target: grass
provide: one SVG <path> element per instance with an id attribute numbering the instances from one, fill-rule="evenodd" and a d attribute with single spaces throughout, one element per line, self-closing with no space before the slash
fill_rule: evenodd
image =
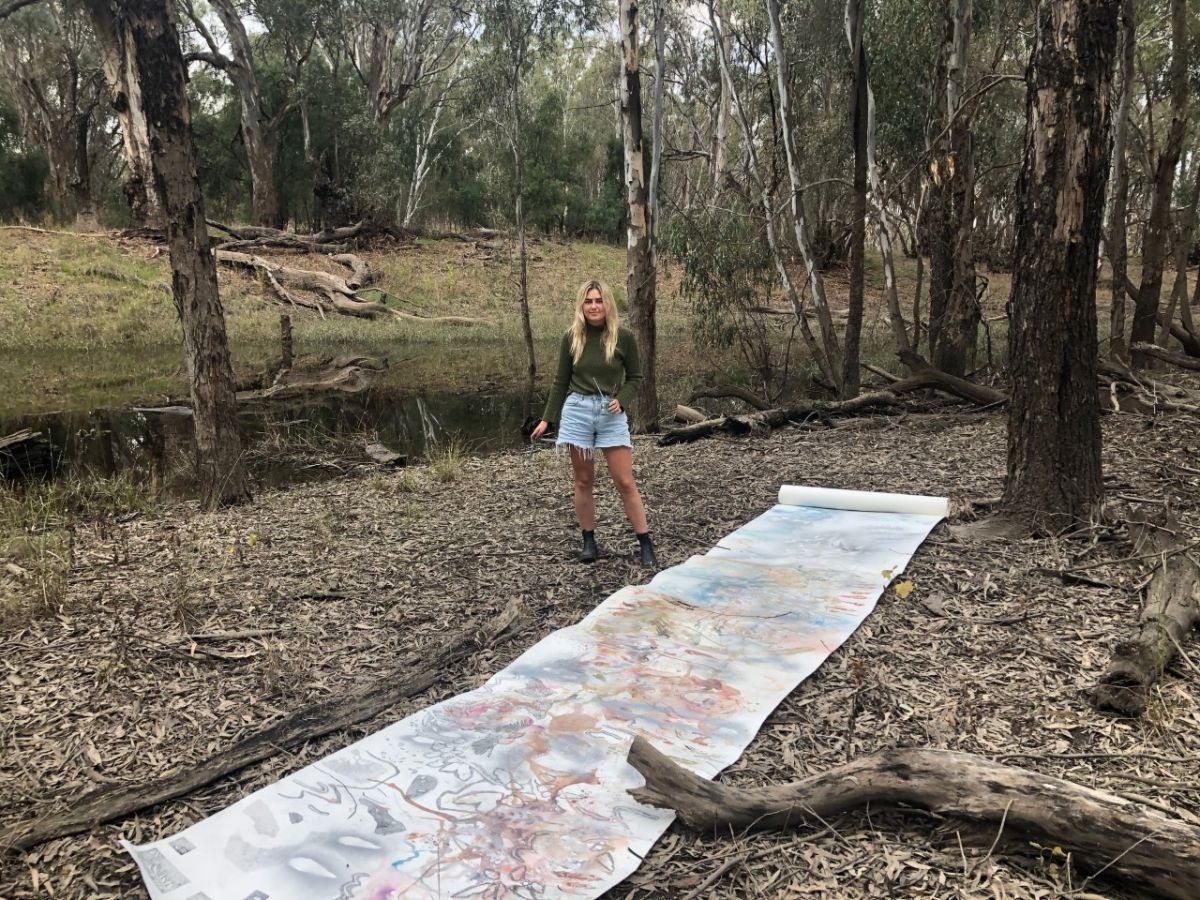
<path id="1" fill-rule="evenodd" d="M 0 624 L 8 626 L 61 611 L 73 560 L 73 529 L 78 522 L 107 521 L 122 514 L 151 511 L 154 507 L 153 494 L 131 472 L 108 478 L 65 477 L 46 482 L 35 482 L 23 487 L 0 486 Z"/>
<path id="2" fill-rule="evenodd" d="M 456 436 L 452 436 L 446 441 L 437 445 L 431 449 L 428 460 L 428 465 L 435 478 L 444 483 L 456 482 L 462 475 L 463 467 L 468 455 L 466 445 Z"/>
<path id="3" fill-rule="evenodd" d="M 187 385 L 166 256 L 151 245 L 68 233 L 40 233 L 0 227 L 0 383 L 17 387 L 0 395 L 0 416 L 154 403 L 186 393 Z M 389 357 L 393 362 L 380 387 L 461 389 L 477 387 L 482 379 L 516 386 L 526 365 L 514 272 L 507 247 L 501 242 L 488 260 L 459 240 L 422 240 L 411 246 L 362 254 L 384 275 L 380 285 L 403 310 L 422 316 L 462 315 L 488 319 L 492 324 L 463 326 L 406 320 L 372 321 L 289 308 L 299 355 L 367 354 Z M 619 246 L 548 239 L 532 241 L 529 279 L 532 323 L 542 379 L 554 365 L 557 337 L 568 324 L 575 285 L 590 275 L 600 276 L 619 290 L 624 281 L 625 250 Z M 268 299 L 257 279 L 221 269 L 221 287 L 235 367 L 240 376 L 260 371 L 278 355 L 278 318 L 283 309 Z M 658 315 L 661 370 L 689 373 L 724 369 L 723 380 L 737 374 L 737 357 L 694 350 L 690 338 L 690 308 L 677 294 L 678 272 L 668 263 L 660 271 Z M 867 253 L 867 307 L 863 336 L 863 360 L 889 369 L 896 366 L 884 303 L 882 265 L 877 253 Z M 982 299 L 985 317 L 1002 317 L 1011 286 L 1010 275 L 980 271 L 988 283 Z M 917 261 L 896 255 L 898 289 L 906 316 L 911 316 Z M 846 271 L 826 272 L 827 291 L 834 311 L 844 309 L 849 295 Z M 1108 332 L 1109 270 L 1103 269 L 1097 291 L 1102 341 Z M 1004 361 L 1004 321 L 991 323 L 994 362 Z M 322 258 L 306 258 L 300 265 L 337 268 Z M 921 305 L 928 311 L 928 266 Z M 809 365 L 800 357 L 792 365 L 800 372 Z M 981 337 L 980 361 L 986 361 L 986 345 Z M 1129 276 L 1136 282 L 1141 272 L 1133 265 Z"/>

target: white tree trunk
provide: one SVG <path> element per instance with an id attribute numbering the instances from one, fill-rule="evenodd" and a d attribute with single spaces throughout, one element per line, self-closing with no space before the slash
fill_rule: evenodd
<path id="1" fill-rule="evenodd" d="M 776 77 L 782 123 L 782 134 L 786 157 L 790 184 L 789 202 L 796 242 L 804 261 L 826 356 L 834 373 L 833 384 L 840 391 L 842 376 L 841 351 L 828 304 L 823 280 L 809 234 L 803 202 L 803 189 L 794 137 L 794 117 L 792 111 L 788 62 L 782 36 L 778 0 L 767 0 L 771 37 L 776 59 Z"/>

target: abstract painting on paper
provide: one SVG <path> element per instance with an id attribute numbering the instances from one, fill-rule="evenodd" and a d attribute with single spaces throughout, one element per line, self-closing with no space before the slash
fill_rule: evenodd
<path id="1" fill-rule="evenodd" d="M 779 504 L 720 541 L 713 550 L 612 595 L 578 624 L 549 635 L 478 689 L 434 705 L 344 748 L 168 838 L 129 849 L 154 900 L 309 900 L 411 898 L 596 898 L 631 873 L 672 820 L 672 813 L 640 806 L 626 792 L 641 781 L 624 760 L 633 735 L 642 734 L 679 763 L 709 778 L 737 759 L 773 708 L 852 634 L 945 512 L 945 500 L 864 494 L 837 492 L 846 508 Z"/>

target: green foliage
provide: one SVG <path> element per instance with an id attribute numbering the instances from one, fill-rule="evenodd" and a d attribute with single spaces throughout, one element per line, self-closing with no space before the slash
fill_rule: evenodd
<path id="1" fill-rule="evenodd" d="M 45 213 L 47 208 L 45 185 L 49 170 L 49 164 L 43 151 L 26 149 L 20 140 L 18 114 L 14 108 L 0 100 L 0 220 L 37 219 Z"/>
<path id="2" fill-rule="evenodd" d="M 693 335 L 699 345 L 715 348 L 727 348 L 733 345 L 739 334 L 740 321 L 748 309 L 768 305 L 777 283 L 769 250 L 759 228 L 748 218 L 723 212 L 706 212 L 690 218 L 676 218 L 660 234 L 663 252 L 683 265 L 679 293 L 691 303 L 693 314 Z"/>
<path id="3" fill-rule="evenodd" d="M 682 264 L 683 270 L 679 291 L 682 297 L 690 301 L 693 312 L 693 338 L 699 346 L 719 350 L 735 348 L 753 374 L 754 385 L 768 402 L 776 400 L 788 381 L 795 324 L 783 326 L 767 312 L 777 289 L 777 275 L 760 223 L 750 217 L 712 209 L 696 216 L 675 218 L 661 234 L 663 252 Z"/>

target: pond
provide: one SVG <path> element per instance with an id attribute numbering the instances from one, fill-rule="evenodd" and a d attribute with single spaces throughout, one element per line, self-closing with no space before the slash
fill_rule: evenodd
<path id="1" fill-rule="evenodd" d="M 244 404 L 238 415 L 251 474 L 261 487 L 333 477 L 368 460 L 364 445 L 375 440 L 409 460 L 417 461 L 451 442 L 473 454 L 521 446 L 526 410 L 525 389 L 518 385 L 526 363 L 520 347 L 401 347 L 394 361 L 370 388 L 358 394 L 325 394 L 284 402 Z M 45 442 L 31 459 L 9 460 L 9 477 L 27 474 L 29 470 L 81 477 L 106 477 L 126 472 L 151 480 L 155 488 L 182 497 L 193 489 L 190 461 L 192 442 L 190 410 L 170 404 L 160 407 L 166 394 L 159 387 L 150 410 L 129 399 L 130 384 L 115 375 L 130 368 L 129 351 L 88 355 L 88 371 L 113 373 L 110 405 L 103 387 L 86 395 L 93 408 L 29 412 L 27 400 L 18 412 L 0 413 L 0 438 L 26 428 L 41 434 Z M 664 348 L 659 361 L 659 394 L 663 409 L 685 400 L 692 386 L 707 376 L 729 379 L 719 356 L 696 354 L 685 341 Z M 555 346 L 540 347 L 535 412 L 547 394 Z M 178 367 L 179 357 L 166 353 L 162 364 Z"/>

